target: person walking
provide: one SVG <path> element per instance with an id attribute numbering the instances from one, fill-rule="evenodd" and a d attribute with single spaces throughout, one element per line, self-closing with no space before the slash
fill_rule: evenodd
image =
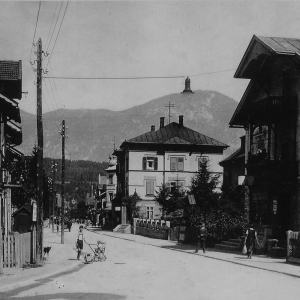
<path id="1" fill-rule="evenodd" d="M 207 234 L 207 228 L 205 227 L 205 223 L 203 222 L 201 227 L 199 228 L 198 226 L 197 231 L 197 240 L 196 249 L 194 253 L 198 253 L 198 250 L 201 245 L 199 244 L 202 244 L 203 253 L 205 253 L 206 240 Z"/>
<path id="2" fill-rule="evenodd" d="M 77 253 L 77 260 L 81 259 L 80 258 L 81 252 L 83 248 L 83 242 L 84 238 L 83 231 L 83 227 L 81 224 L 79 227 L 79 230 L 76 236 L 75 245 L 76 243 Z"/>
<path id="3" fill-rule="evenodd" d="M 253 250 L 254 246 L 255 248 L 255 243 L 256 241 L 258 245 L 257 233 L 253 227 L 254 227 L 252 223 L 250 223 L 248 228 L 246 232 L 246 237 L 244 243 L 245 246 L 246 244 L 247 252 L 247 258 L 252 258 Z"/>

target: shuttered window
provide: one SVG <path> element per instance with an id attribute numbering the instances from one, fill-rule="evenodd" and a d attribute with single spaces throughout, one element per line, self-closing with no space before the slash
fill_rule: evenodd
<path id="1" fill-rule="evenodd" d="M 142 166 L 144 171 L 145 170 L 157 170 L 158 168 L 158 158 L 156 157 L 143 157 Z"/>
<path id="2" fill-rule="evenodd" d="M 184 169 L 184 158 L 182 157 L 171 157 L 170 160 L 170 170 L 175 171 L 183 171 Z"/>
<path id="3" fill-rule="evenodd" d="M 146 181 L 146 195 L 154 195 L 154 181 Z"/>

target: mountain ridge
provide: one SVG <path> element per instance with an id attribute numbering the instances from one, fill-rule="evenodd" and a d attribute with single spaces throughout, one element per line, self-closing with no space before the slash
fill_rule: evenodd
<path id="1" fill-rule="evenodd" d="M 158 130 L 161 117 L 165 117 L 165 126 L 169 122 L 169 110 L 164 106 L 170 103 L 174 105 L 171 110 L 171 122 L 178 122 L 179 115 L 184 115 L 184 126 L 185 126 L 231 146 L 228 154 L 237 149 L 240 143 L 239 138 L 243 133 L 243 129 L 229 129 L 228 125 L 231 117 L 238 104 L 235 100 L 218 92 L 197 90 L 192 94 L 172 94 L 151 100 L 143 104 L 119 111 L 114 111 L 106 109 L 60 109 L 43 114 L 44 130 L 44 157 L 61 158 L 61 137 L 59 133 L 61 120 L 59 116 L 65 119 L 68 137 L 66 141 L 66 158 L 73 160 L 79 159 L 97 161 L 107 161 L 109 154 L 113 153 L 114 145 L 117 149 L 122 142 L 149 131 L 153 124 Z M 23 137 L 23 143 L 17 148 L 26 155 L 30 155 L 36 142 L 36 116 L 21 110 Z"/>

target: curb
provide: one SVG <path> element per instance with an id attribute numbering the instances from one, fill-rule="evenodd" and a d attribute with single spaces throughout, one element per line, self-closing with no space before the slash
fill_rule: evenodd
<path id="1" fill-rule="evenodd" d="M 300 278 L 300 275 L 293 274 L 282 271 L 273 270 L 257 266 L 252 265 L 244 264 L 240 262 L 237 262 L 221 258 L 215 257 L 213 257 L 206 255 L 198 253 L 197 255 L 207 258 L 230 263 L 243 266 L 262 270 L 271 272 L 285 275 L 290 276 L 296 278 Z M 196 253 L 191 253 L 184 250 L 173 248 L 164 248 L 164 247 L 149 243 L 138 242 L 134 240 L 123 237 L 115 236 L 103 233 L 101 233 L 102 235 L 109 236 L 109 237 L 121 239 L 133 242 L 151 246 L 164 249 L 176 251 L 192 255 L 195 255 L 195 254 Z M 88 231 L 93 232 L 98 234 L 98 233 L 91 230 Z"/>

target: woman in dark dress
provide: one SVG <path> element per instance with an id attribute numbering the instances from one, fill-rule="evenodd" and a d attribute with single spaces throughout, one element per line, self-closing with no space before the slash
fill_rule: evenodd
<path id="1" fill-rule="evenodd" d="M 252 258 L 253 250 L 253 249 L 255 246 L 255 242 L 258 242 L 257 237 L 257 232 L 254 230 L 253 225 L 254 224 L 249 224 L 249 227 L 247 231 L 246 232 L 246 236 L 244 244 L 246 245 L 247 251 L 247 258 Z"/>

